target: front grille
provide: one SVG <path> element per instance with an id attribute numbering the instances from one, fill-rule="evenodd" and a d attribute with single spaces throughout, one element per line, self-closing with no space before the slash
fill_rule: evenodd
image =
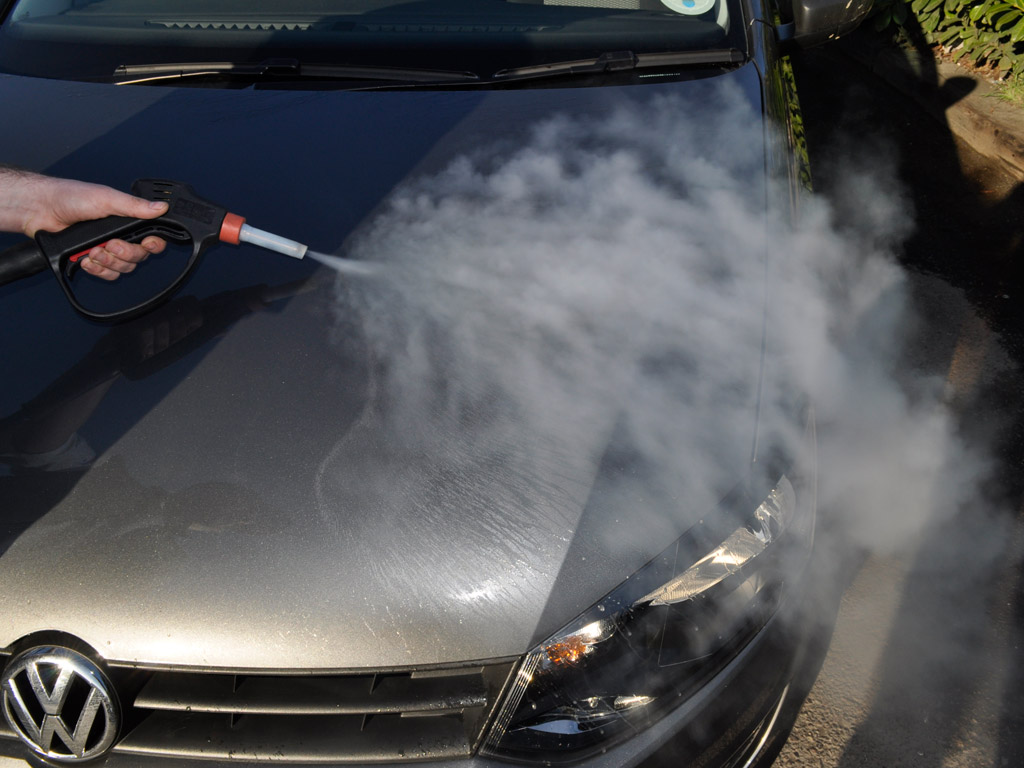
<path id="1" fill-rule="evenodd" d="M 512 661 L 469 668 L 360 674 L 318 675 L 231 674 L 111 669 L 117 687 L 123 691 L 135 689 L 126 699 L 126 733 L 113 752 L 143 756 L 221 760 L 261 760 L 300 763 L 351 763 L 390 762 L 467 757 L 473 753 L 510 674 Z"/>

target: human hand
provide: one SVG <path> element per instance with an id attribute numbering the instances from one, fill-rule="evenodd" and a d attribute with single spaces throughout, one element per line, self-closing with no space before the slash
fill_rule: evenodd
<path id="1" fill-rule="evenodd" d="M 73 180 L 50 177 L 0 166 L 0 230 L 23 233 L 32 238 L 39 230 L 55 232 L 80 221 L 97 219 L 113 215 L 147 219 L 163 215 L 167 210 L 166 203 L 149 201 L 129 195 L 106 186 Z M 161 253 L 166 245 L 161 238 L 149 236 L 137 244 L 115 239 L 94 248 L 79 263 L 84 271 L 106 280 L 112 280 L 131 271 L 151 253 Z"/>

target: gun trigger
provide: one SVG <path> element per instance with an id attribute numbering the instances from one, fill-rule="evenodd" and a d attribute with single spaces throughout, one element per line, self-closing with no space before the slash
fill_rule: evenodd
<path id="1" fill-rule="evenodd" d="M 95 246 L 89 248 L 78 253 L 74 254 L 69 257 L 69 262 L 72 263 L 77 264 L 79 260 L 83 258 L 88 255 Z M 107 242 L 97 244 L 100 246 L 106 246 Z"/>

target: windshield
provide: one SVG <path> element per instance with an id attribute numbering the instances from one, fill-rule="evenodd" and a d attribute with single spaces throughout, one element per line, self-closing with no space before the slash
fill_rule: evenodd
<path id="1" fill-rule="evenodd" d="M 117 70 L 161 64 L 287 62 L 289 68 L 326 66 L 414 68 L 467 73 L 486 79 L 498 71 L 632 52 L 637 55 L 689 51 L 736 51 L 745 48 L 735 0 L 333 0 L 188 0 L 171 3 L 148 0 L 20 0 L 14 3 L 0 28 L 0 69 L 11 74 L 111 82 Z"/>

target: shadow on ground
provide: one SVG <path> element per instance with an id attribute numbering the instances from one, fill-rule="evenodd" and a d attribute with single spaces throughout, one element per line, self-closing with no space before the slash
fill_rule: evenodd
<path id="1" fill-rule="evenodd" d="M 895 611 L 865 689 L 865 701 L 853 722 L 831 723 L 835 738 L 827 749 L 821 716 L 796 725 L 780 765 L 810 764 L 846 768 L 889 765 L 940 766 L 1024 766 L 1024 586 L 1021 581 L 1024 520 L 1024 184 L 1015 184 L 958 144 L 946 123 L 928 116 L 909 99 L 859 67 L 841 46 L 862 45 L 873 32 L 862 29 L 846 41 L 796 55 L 795 63 L 817 192 L 831 197 L 840 220 L 860 214 L 842 194 L 841 168 L 850 155 L 867 164 L 893 162 L 918 219 L 902 254 L 923 320 L 907 349 L 907 364 L 944 376 L 965 437 L 995 448 L 995 462 L 982 499 L 962 509 L 955 518 L 928 529 L 909 557 L 894 596 Z M 940 108 L 956 102 L 974 87 L 970 78 L 953 78 L 940 87 L 936 70 L 925 65 L 917 87 Z M 917 39 L 920 59 L 932 61 L 924 41 Z"/>

